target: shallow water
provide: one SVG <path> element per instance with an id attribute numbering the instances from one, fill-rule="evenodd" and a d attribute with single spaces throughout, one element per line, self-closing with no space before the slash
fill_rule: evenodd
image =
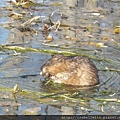
<path id="1" fill-rule="evenodd" d="M 119 102 L 110 102 L 106 103 L 98 102 L 91 98 L 99 98 L 120 99 L 119 95 L 120 93 L 120 72 L 112 71 L 114 69 L 120 69 L 120 32 L 115 34 L 115 27 L 120 25 L 120 4 L 119 0 L 115 2 L 106 0 L 73 0 L 57 0 L 59 1 L 49 0 L 43 1 L 39 0 L 35 1 L 38 3 L 42 3 L 42 6 L 34 6 L 27 8 L 18 7 L 14 7 L 8 0 L 5 0 L 0 3 L 0 45 L 4 45 L 6 44 L 12 46 L 16 45 L 23 47 L 31 47 L 33 48 L 44 49 L 65 50 L 75 52 L 83 52 L 87 54 L 92 55 L 99 58 L 105 58 L 101 61 L 93 60 L 99 70 L 99 77 L 101 83 L 111 77 L 108 83 L 104 85 L 99 90 L 79 90 L 76 88 L 72 90 L 68 86 L 62 89 L 57 86 L 43 86 L 41 81 L 45 81 L 43 77 L 39 75 L 41 66 L 51 57 L 50 54 L 30 52 L 21 53 L 17 53 L 13 51 L 4 50 L 0 49 L 0 87 L 8 88 L 12 88 L 18 83 L 19 88 L 25 90 L 29 90 L 37 92 L 41 92 L 58 94 L 58 96 L 47 97 L 39 100 L 40 95 L 32 97 L 32 95 L 25 95 L 17 94 L 17 102 L 15 102 L 12 92 L 0 91 L 0 114 L 9 115 L 17 114 L 20 115 L 28 114 L 51 115 L 66 115 L 70 114 L 79 115 L 87 115 L 109 114 L 111 115 L 116 114 L 116 115 L 120 114 Z M 34 17 L 39 15 L 42 16 L 37 22 L 32 22 L 34 23 L 30 26 L 39 32 L 37 34 L 32 31 L 20 31 L 19 26 L 24 22 L 34 16 Z M 46 22 L 50 27 L 50 22 L 46 19 L 51 15 L 51 20 L 53 22 L 61 21 L 60 30 L 56 31 L 56 27 L 53 27 L 49 32 L 43 32 L 43 27 Z M 57 99 L 60 97 L 59 93 L 65 96 L 64 92 L 73 94 L 76 90 L 80 93 L 72 98 L 79 98 L 78 100 L 65 98 Z M 24 12 L 26 16 L 21 19 L 15 19 L 9 16 L 13 10 L 18 13 Z M 52 35 L 54 39 L 52 42 L 44 42 L 48 34 Z M 111 59 L 111 62 L 106 62 L 105 59 Z M 98 43 L 102 43 L 104 45 L 101 47 Z M 83 97 L 86 101 L 80 101 Z M 106 68 L 111 69 L 111 71 L 107 71 Z M 53 10 L 55 12 L 52 16 Z M 90 104 L 91 107 L 86 106 Z M 102 71 L 103 68 L 106 71 Z M 83 105 L 83 103 L 87 105 Z"/>

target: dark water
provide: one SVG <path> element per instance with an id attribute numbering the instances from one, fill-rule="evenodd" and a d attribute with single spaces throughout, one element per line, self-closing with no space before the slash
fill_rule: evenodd
<path id="1" fill-rule="evenodd" d="M 5 0 L 0 3 L 0 45 L 4 45 L 6 44 L 12 46 L 16 45 L 23 47 L 29 47 L 43 49 L 68 50 L 68 51 L 79 52 L 83 51 L 87 54 L 92 55 L 99 58 L 104 58 L 100 61 L 93 60 L 99 70 L 99 77 L 101 83 L 111 77 L 110 81 L 99 89 L 99 91 L 83 91 L 79 94 L 79 98 L 85 97 L 86 99 L 90 97 L 90 101 L 84 101 L 92 107 L 86 107 L 82 104 L 80 100 L 74 102 L 71 100 L 59 100 L 51 98 L 43 99 L 42 103 L 39 102 L 39 96 L 33 100 L 28 97 L 28 98 L 18 95 L 17 104 L 13 99 L 12 93 L 1 91 L 0 94 L 0 114 L 8 115 L 7 114 L 13 115 L 17 114 L 21 115 L 26 114 L 55 115 L 66 115 L 70 114 L 77 115 L 82 115 L 113 114 L 120 115 L 120 108 L 117 102 L 97 102 L 91 98 L 99 98 L 120 99 L 119 94 L 120 94 L 120 57 L 120 33 L 115 33 L 116 27 L 120 27 L 120 0 L 113 1 L 107 0 L 63 0 L 59 1 L 49 0 L 44 1 L 36 0 L 37 4 L 42 3 L 42 6 L 33 6 L 28 8 L 16 7 L 11 4 L 9 0 Z M 17 53 L 13 51 L 4 50 L 0 49 L 0 87 L 11 88 L 18 84 L 19 88 L 29 90 L 40 92 L 53 93 L 65 92 L 70 90 L 62 90 L 58 88 L 54 87 L 43 87 L 41 81 L 43 81 L 43 77 L 39 75 L 41 66 L 51 57 L 49 54 L 41 53 L 29 52 L 21 53 Z M 22 31 L 18 29 L 21 24 L 30 18 L 37 16 L 42 16 L 38 21 L 33 23 L 31 28 L 33 28 L 38 31 L 38 35 L 32 31 Z M 45 33 L 43 31 L 43 27 L 46 22 L 49 26 L 50 23 L 47 18 L 51 15 L 50 19 L 53 22 L 61 21 L 61 26 L 59 31 L 56 31 L 56 27 L 53 27 L 52 30 Z M 20 13 L 27 13 L 23 19 L 14 19 L 9 15 L 13 12 Z M 54 39 L 52 42 L 44 42 L 48 34 L 52 35 Z M 112 62 L 106 62 L 105 59 L 110 59 Z M 114 69 L 119 70 L 118 72 L 112 70 Z M 111 71 L 107 71 L 105 69 L 110 69 Z M 102 47 L 100 46 L 102 42 Z M 50 14 L 55 13 L 52 15 Z"/>

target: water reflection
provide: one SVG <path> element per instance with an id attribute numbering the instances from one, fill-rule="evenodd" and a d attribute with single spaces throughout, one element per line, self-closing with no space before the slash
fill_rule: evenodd
<path id="1" fill-rule="evenodd" d="M 99 58 L 110 59 L 112 60 L 111 63 L 104 60 L 100 62 L 94 61 L 99 69 L 120 69 L 120 63 L 119 65 L 120 60 L 119 55 L 120 57 L 119 44 L 120 40 L 119 37 L 119 33 L 115 34 L 114 30 L 116 26 L 120 26 L 120 16 L 119 18 L 120 10 L 120 6 L 119 1 L 107 0 L 63 0 L 63 5 L 59 7 L 60 6 L 39 6 L 30 8 L 24 10 L 32 12 L 34 13 L 31 15 L 43 15 L 47 16 L 51 14 L 54 10 L 59 9 L 62 13 L 60 30 L 56 31 L 53 29 L 48 33 L 53 33 L 55 37 L 52 43 L 53 45 L 57 43 L 58 47 L 62 44 L 64 46 L 66 42 L 69 48 L 77 49 L 75 50 L 80 53 L 82 48 L 89 51 L 85 52 L 91 55 L 94 55 Z M 43 90 L 47 93 L 51 92 L 52 93 L 58 93 L 61 89 L 56 90 L 53 86 L 50 92 L 50 88 L 45 88 L 39 83 L 42 78 L 39 74 L 40 68 L 50 57 L 49 55 L 37 53 L 24 53 L 14 56 L 14 52 L 6 51 L 2 51 L 0 54 L 0 82 L 1 82 L 0 86 L 5 87 L 9 87 L 13 88 L 14 84 L 18 84 L 21 89 L 26 89 L 35 91 L 39 91 Z M 38 114 L 60 114 L 64 115 L 73 114 L 105 114 L 100 112 L 95 111 L 94 108 L 98 109 L 102 107 L 97 105 L 99 104 L 92 100 L 87 102 L 93 107 L 92 110 L 75 102 L 75 104 L 69 100 L 65 100 L 58 101 L 56 98 L 53 102 L 53 97 L 46 100 L 46 104 L 40 104 L 40 102 L 33 104 L 39 99 L 38 95 L 37 98 L 32 101 L 33 107 L 40 106 L 41 108 Z M 57 48 L 49 47 L 50 43 L 46 47 L 41 45 L 45 39 L 42 33 L 39 28 L 43 27 L 43 22 L 42 24 L 40 20 L 37 24 L 33 25 L 38 31 L 38 35 L 32 34 L 30 31 L 25 33 L 16 27 L 7 29 L 0 27 L 0 35 L 1 39 L 0 40 L 0 44 L 4 44 L 8 43 L 11 45 L 19 45 L 23 46 L 39 48 L 48 49 L 57 49 Z M 112 75 L 112 79 L 99 90 L 94 93 L 97 97 L 106 97 L 115 98 L 119 99 L 119 93 L 115 93 L 115 97 L 112 92 L 109 96 L 104 93 L 99 93 L 106 89 L 112 91 L 119 91 L 120 79 L 119 72 L 103 71 L 99 72 L 101 83 L 107 79 Z M 30 107 L 31 99 L 25 98 L 24 99 L 19 96 L 19 101 L 22 105 L 17 109 L 12 109 L 13 114 L 15 110 L 16 114 L 24 114 L 23 110 Z M 114 114 L 119 114 L 119 109 L 117 105 L 114 105 L 114 102 L 109 105 L 111 106 L 115 106 L 115 108 L 109 108 L 106 103 L 105 109 L 107 113 L 111 114 L 116 113 Z M 12 11 L 6 10 L 0 20 L 1 21 L 7 20 L 7 14 Z M 53 0 L 38 0 L 38 2 L 48 3 L 49 1 L 53 2 L 57 2 Z M 103 43 L 104 47 L 96 47 L 96 43 Z M 6 0 L 0 3 L 0 7 L 5 6 L 9 3 L 5 4 Z M 3 109 L 4 107 L 0 107 L 2 114 L 7 114 Z M 1 96 L 5 95 L 5 93 L 0 92 Z M 85 94 L 81 94 L 82 97 L 85 98 Z M 66 39 L 70 37 L 76 39 Z M 51 105 L 48 103 L 57 104 L 55 105 Z M 89 94 L 94 97 L 93 93 Z M 10 101 L 5 98 L 7 102 Z M 57 50 L 63 50 L 61 48 Z M 6 106 L 6 110 L 10 110 L 7 108 Z M 4 101 L 4 99 L 1 100 Z"/>
<path id="2" fill-rule="evenodd" d="M 62 115 L 75 115 L 75 111 L 74 108 L 65 106 L 63 106 L 61 107 Z"/>
<path id="3" fill-rule="evenodd" d="M 69 27 L 72 26 L 76 26 L 76 17 L 75 17 L 77 13 L 77 10 L 75 8 L 77 4 L 77 0 L 63 0 L 64 5 L 63 5 L 61 9 L 62 9 L 62 13 L 65 19 L 63 19 L 61 24 Z M 64 34 L 64 36 L 69 36 L 73 38 L 77 37 L 76 36 L 76 33 L 74 31 L 70 30 L 65 31 L 63 30 L 64 31 L 60 34 Z"/>
<path id="4" fill-rule="evenodd" d="M 8 41 L 7 44 L 19 45 L 22 44 L 20 45 L 25 46 L 26 42 L 27 44 L 28 42 L 27 47 L 31 47 L 31 45 L 29 43 L 31 42 L 32 36 L 30 33 L 31 32 L 24 32 L 16 28 L 12 28 L 9 33 L 8 37 Z"/>
<path id="5" fill-rule="evenodd" d="M 2 34 L 0 34 L 0 44 L 5 44 L 7 42 L 7 39 L 8 39 L 8 33 L 9 31 L 6 29 L 2 27 L 0 27 L 0 33 L 2 33 Z M 4 33 L 4 34 L 3 34 Z"/>

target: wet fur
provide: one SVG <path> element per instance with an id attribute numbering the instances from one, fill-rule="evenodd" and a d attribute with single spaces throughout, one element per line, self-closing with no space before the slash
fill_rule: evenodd
<path id="1" fill-rule="evenodd" d="M 90 59 L 86 57 L 82 56 L 69 56 L 59 55 L 55 55 L 45 63 L 42 68 L 42 74 L 47 78 L 48 78 L 57 83 L 61 83 L 70 85 L 85 86 L 91 86 L 95 85 L 99 83 L 98 76 L 98 72 L 96 67 Z"/>

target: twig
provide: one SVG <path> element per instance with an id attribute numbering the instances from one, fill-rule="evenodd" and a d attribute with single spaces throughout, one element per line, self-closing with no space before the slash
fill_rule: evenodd
<path id="1" fill-rule="evenodd" d="M 99 71 L 111 71 L 116 72 L 120 72 L 120 69 L 99 69 Z"/>
<path id="2" fill-rule="evenodd" d="M 82 56 L 86 56 L 94 60 L 103 61 L 104 59 L 104 61 L 116 64 L 120 64 L 120 62 L 116 61 L 114 61 L 111 59 L 99 58 L 88 54 L 84 52 L 77 52 L 63 51 L 56 50 L 46 49 L 42 49 L 28 48 L 30 47 L 24 48 L 26 47 L 12 46 L 0 45 L 0 49 L 14 50 L 18 52 L 38 52 L 50 54 L 60 54 L 75 56 L 79 55 Z"/>
<path id="3" fill-rule="evenodd" d="M 115 79 L 110 82 L 112 83 L 110 83 L 105 87 L 107 88 L 111 85 L 115 83 L 115 81 L 117 81 L 119 77 L 117 75 Z"/>
<path id="4" fill-rule="evenodd" d="M 98 88 L 99 88 L 105 84 L 110 80 L 112 80 L 110 79 L 114 76 L 110 76 L 106 81 L 98 85 L 97 84 Z"/>
<path id="5" fill-rule="evenodd" d="M 120 99 L 108 99 L 104 98 L 106 99 L 102 98 L 92 98 L 97 101 L 101 101 L 112 102 L 116 102 L 120 103 Z"/>
<path id="6" fill-rule="evenodd" d="M 25 22 L 20 25 L 23 27 L 24 27 L 29 24 L 38 19 L 42 17 L 40 16 L 36 16 L 32 18 Z"/>

